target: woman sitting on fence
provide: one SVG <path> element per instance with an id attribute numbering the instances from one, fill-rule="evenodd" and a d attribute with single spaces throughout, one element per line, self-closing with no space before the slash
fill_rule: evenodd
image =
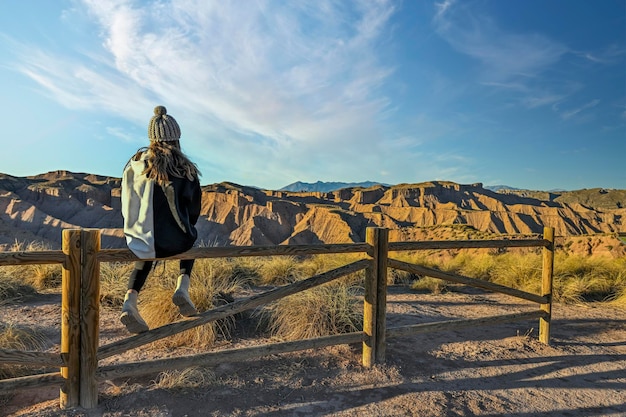
<path id="1" fill-rule="evenodd" d="M 130 333 L 140 333 L 148 330 L 148 326 L 139 314 L 137 306 L 137 297 L 153 265 L 152 259 L 171 256 L 190 250 L 197 238 L 196 223 L 199 217 L 201 204 L 200 173 L 197 167 L 181 150 L 179 140 L 181 135 L 179 125 L 163 106 L 157 106 L 148 128 L 149 146 L 140 149 L 129 161 L 124 169 L 122 181 L 122 214 L 124 218 L 124 231 L 128 247 L 139 258 L 148 260 L 136 262 L 134 269 L 130 276 L 120 319 Z M 197 313 L 196 309 L 188 294 L 189 282 L 194 260 L 180 260 L 180 274 L 172 300 L 183 316 L 191 316 Z"/>

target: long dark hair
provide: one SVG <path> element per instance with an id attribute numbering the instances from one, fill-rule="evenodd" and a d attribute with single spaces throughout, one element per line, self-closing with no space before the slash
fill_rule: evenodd
<path id="1" fill-rule="evenodd" d="M 149 146 L 140 149 L 132 159 L 139 160 L 144 152 L 147 152 L 146 167 L 143 172 L 148 178 L 152 179 L 161 185 L 169 182 L 170 176 L 180 178 L 186 178 L 191 181 L 199 178 L 201 174 L 196 164 L 191 161 L 182 151 L 178 140 L 173 141 L 151 141 Z"/>

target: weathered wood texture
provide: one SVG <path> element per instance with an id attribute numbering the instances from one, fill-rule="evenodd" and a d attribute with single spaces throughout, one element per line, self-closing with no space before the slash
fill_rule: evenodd
<path id="1" fill-rule="evenodd" d="M 57 385 L 58 386 L 63 384 L 65 380 L 59 372 L 51 373 L 37 375 L 33 375 L 15 378 L 0 380 L 0 393 L 10 393 L 18 389 L 51 386 Z"/>
<path id="2" fill-rule="evenodd" d="M 66 366 L 66 362 L 64 359 L 64 355 L 58 353 L 54 353 L 31 351 L 22 351 L 6 349 L 0 349 L 0 363 L 5 363 L 20 364 L 38 366 L 52 366 L 61 367 Z"/>
<path id="3" fill-rule="evenodd" d="M 147 374 L 172 369 L 180 369 L 192 366 L 213 366 L 227 362 L 239 362 L 265 356 L 311 349 L 315 349 L 334 345 L 358 343 L 362 342 L 366 336 L 361 332 L 351 333 L 327 336 L 318 338 L 278 343 L 206 353 L 202 354 L 155 360 L 100 367 L 97 373 L 98 380 L 103 380 Z"/>
<path id="4" fill-rule="evenodd" d="M 376 343 L 377 289 L 377 281 L 376 274 L 378 270 L 375 264 L 375 260 L 371 260 L 366 270 L 364 285 L 364 299 L 363 322 L 363 330 L 365 337 L 362 344 L 362 364 L 366 367 L 371 367 L 375 362 Z M 366 229 L 366 241 L 369 245 L 374 246 L 378 235 L 375 233 L 373 228 Z"/>
<path id="5" fill-rule="evenodd" d="M 55 251 L 30 251 L 8 252 L 0 252 L 0 266 L 11 265 L 22 265 L 45 264 L 62 264 L 65 260 L 65 254 L 60 250 Z"/>
<path id="6" fill-rule="evenodd" d="M 61 375 L 65 379 L 60 394 L 60 404 L 61 408 L 75 407 L 79 405 L 80 357 L 80 314 L 81 256 L 81 230 L 75 229 L 63 230 L 63 252 L 66 256 L 66 260 L 63 265 L 62 276 L 61 341 L 61 353 L 67 357 L 67 366 L 61 368 Z"/>
<path id="7" fill-rule="evenodd" d="M 369 247 L 366 243 L 352 243 L 350 244 L 326 244 L 304 245 L 288 245 L 233 247 L 217 247 L 193 248 L 185 253 L 166 258 L 160 258 L 165 260 L 180 259 L 218 258 L 229 257 L 277 256 L 288 255 L 294 256 L 299 255 L 328 254 L 353 253 L 366 253 Z M 139 260 L 129 249 L 104 249 L 99 252 L 98 257 L 99 261 L 103 262 L 126 261 L 134 261 Z"/>
<path id="8" fill-rule="evenodd" d="M 389 242 L 389 251 L 425 250 L 461 249 L 474 248 L 496 248 L 519 247 L 537 247 L 548 246 L 549 242 L 544 239 L 504 239 L 500 240 L 465 240 L 443 241 L 423 241 L 401 242 Z"/>
<path id="9" fill-rule="evenodd" d="M 97 407 L 98 389 L 95 375 L 98 367 L 97 353 L 99 341 L 100 281 L 100 267 L 97 255 L 100 249 L 100 231 L 95 229 L 87 229 L 82 231 L 81 240 L 81 287 L 80 352 L 80 406 L 87 408 Z"/>

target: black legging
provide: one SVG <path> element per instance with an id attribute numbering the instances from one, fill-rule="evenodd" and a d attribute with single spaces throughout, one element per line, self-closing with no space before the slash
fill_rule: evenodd
<path id="1" fill-rule="evenodd" d="M 153 266 L 153 261 L 137 261 L 128 281 L 128 289 L 139 292 L 143 286 Z M 195 259 L 185 259 L 180 261 L 180 274 L 191 275 Z"/>

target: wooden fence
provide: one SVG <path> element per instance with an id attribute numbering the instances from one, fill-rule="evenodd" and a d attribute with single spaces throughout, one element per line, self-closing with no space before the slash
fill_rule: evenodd
<path id="1" fill-rule="evenodd" d="M 62 309 L 60 353 L 53 353 L 0 349 L 0 362 L 34 366 L 59 367 L 61 371 L 0 380 L 0 394 L 21 388 L 60 385 L 60 408 L 77 407 L 92 408 L 97 405 L 98 381 L 194 366 L 210 366 L 229 361 L 238 361 L 269 355 L 343 344 L 362 343 L 362 363 L 366 368 L 385 361 L 386 339 L 434 331 L 539 318 L 539 341 L 549 344 L 552 297 L 552 280 L 554 256 L 554 229 L 545 227 L 543 238 L 531 239 L 397 242 L 388 242 L 388 230 L 383 228 L 367 228 L 366 242 L 347 244 L 193 248 L 184 254 L 166 259 L 355 253 L 365 253 L 367 257 L 336 269 L 198 314 L 192 318 L 168 324 L 122 340 L 99 346 L 99 266 L 101 262 L 135 261 L 136 257 L 127 249 L 100 249 L 100 231 L 92 229 L 64 229 L 62 251 L 12 252 L 0 253 L 0 265 L 62 264 Z M 104 366 L 97 366 L 100 360 L 210 322 L 230 316 L 332 281 L 360 270 L 365 270 L 364 314 L 362 331 L 288 342 L 210 352 L 180 357 Z M 462 319 L 389 328 L 386 323 L 387 268 L 397 269 L 506 294 L 540 304 L 536 311 L 513 313 L 476 319 Z M 471 278 L 389 258 L 389 252 L 475 248 L 505 248 L 510 247 L 543 247 L 542 294 L 533 294 L 482 280 Z"/>

